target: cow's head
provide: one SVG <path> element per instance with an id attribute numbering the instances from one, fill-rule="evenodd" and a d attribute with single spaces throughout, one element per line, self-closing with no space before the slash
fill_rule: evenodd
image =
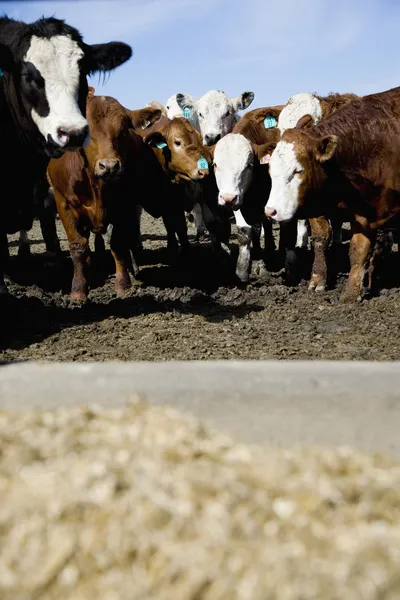
<path id="1" fill-rule="evenodd" d="M 253 144 L 245 137 L 241 134 L 232 133 L 219 140 L 214 149 L 214 168 L 217 186 L 219 191 L 218 200 L 219 205 L 229 207 L 235 210 L 239 209 L 243 203 L 244 196 L 251 186 L 254 176 L 254 171 L 258 164 L 267 164 L 274 145 L 270 144 L 259 146 Z"/>
<path id="2" fill-rule="evenodd" d="M 20 104 L 24 107 L 25 115 L 35 128 L 38 139 L 38 149 L 42 148 L 49 157 L 58 157 L 65 151 L 82 147 L 88 141 L 89 127 L 84 115 L 88 87 L 86 77 L 94 73 L 110 71 L 127 61 L 133 55 L 130 45 L 119 42 L 90 45 L 84 43 L 80 33 L 74 28 L 55 18 L 43 18 L 31 24 L 26 24 L 6 19 L 0 24 L 0 40 L 9 50 L 8 60 L 0 57 L 0 66 L 4 73 L 8 92 L 8 101 L 17 124 L 21 125 Z"/>
<path id="3" fill-rule="evenodd" d="M 312 216 L 317 216 L 315 202 L 318 198 L 318 194 L 328 177 L 325 166 L 334 156 L 337 145 L 337 137 L 332 135 L 317 138 L 309 136 L 306 131 L 295 128 L 285 132 L 271 155 L 269 169 L 271 180 L 271 190 L 265 211 L 267 216 L 277 221 L 286 221 L 295 217 L 300 210 L 304 216 L 312 209 Z"/>
<path id="4" fill-rule="evenodd" d="M 199 121 L 196 106 L 196 99 L 188 93 L 178 93 L 173 95 L 167 100 L 166 109 L 168 118 L 172 119 L 176 117 L 183 117 L 187 118 L 196 130 L 200 131 Z"/>
<path id="5" fill-rule="evenodd" d="M 279 116 L 278 123 L 278 127 L 282 134 L 288 129 L 294 128 L 301 118 L 306 115 L 310 117 L 313 125 L 318 123 L 322 118 L 323 115 L 321 103 L 319 99 L 315 94 L 307 93 L 300 93 L 292 96 L 288 101 L 286 105 L 282 110 Z"/>
<path id="6" fill-rule="evenodd" d="M 162 165 L 166 171 L 170 173 L 177 182 L 181 180 L 192 181 L 197 181 L 202 179 L 209 174 L 209 166 L 211 162 L 211 157 L 208 151 L 201 143 L 201 136 L 187 120 L 179 117 L 175 117 L 160 131 L 152 133 L 144 139 L 150 146 L 154 148 Z"/>
<path id="7" fill-rule="evenodd" d="M 254 96 L 254 92 L 244 92 L 236 98 L 230 98 L 222 91 L 209 91 L 196 101 L 191 103 L 185 94 L 177 94 L 177 102 L 179 106 L 183 107 L 184 103 L 190 109 L 196 112 L 199 120 L 199 126 L 204 144 L 209 146 L 215 144 L 220 139 L 232 131 L 238 119 L 237 111 L 246 109 L 252 103 Z"/>
<path id="8" fill-rule="evenodd" d="M 146 122 L 149 115 L 145 114 L 144 119 L 140 119 L 139 111 L 131 111 L 122 106 L 116 99 L 106 96 L 95 96 L 93 88 L 89 88 L 87 104 L 87 116 L 90 127 L 90 141 L 84 150 L 89 166 L 95 177 L 104 181 L 114 180 L 123 175 L 126 163 L 126 159 L 129 148 L 129 137 L 134 129 L 134 125 L 141 121 Z"/>

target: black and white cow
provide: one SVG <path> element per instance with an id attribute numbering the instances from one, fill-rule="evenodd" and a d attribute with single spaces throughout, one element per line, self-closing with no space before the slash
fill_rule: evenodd
<path id="1" fill-rule="evenodd" d="M 2 172 L 12 184 L 10 188 L 11 194 L 3 188 L 0 197 L 0 292 L 6 292 L 3 276 L 4 264 L 8 254 L 6 234 L 32 228 L 34 201 L 34 190 L 45 177 L 47 166 L 50 158 L 59 158 L 65 151 L 80 149 L 89 139 L 89 126 L 85 118 L 86 100 L 88 91 L 87 76 L 96 72 L 110 71 L 126 62 L 132 55 L 132 47 L 122 42 L 88 45 L 76 29 L 55 18 L 42 18 L 29 25 L 3 16 L 0 20 L 0 143 Z"/>

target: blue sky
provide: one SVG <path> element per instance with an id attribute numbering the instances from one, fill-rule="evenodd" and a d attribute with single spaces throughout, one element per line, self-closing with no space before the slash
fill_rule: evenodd
<path id="1" fill-rule="evenodd" d="M 331 91 L 368 94 L 400 85 L 400 2 L 396 0 L 122 0 L 89 0 L 10 2 L 0 0 L 0 13 L 29 22 L 43 15 L 62 18 L 79 29 L 88 43 L 122 40 L 133 46 L 134 55 L 129 62 L 116 70 L 103 86 L 95 76 L 91 81 L 97 92 L 112 95 L 129 108 L 140 108 L 152 100 L 163 102 L 174 92 L 187 92 L 197 97 L 211 89 L 221 89 L 233 97 L 248 89 L 256 93 L 252 108 L 283 103 L 294 93 L 309 91 L 323 95 Z"/>

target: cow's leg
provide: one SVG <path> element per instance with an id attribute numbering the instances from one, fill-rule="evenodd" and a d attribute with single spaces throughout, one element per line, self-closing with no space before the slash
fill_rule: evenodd
<path id="1" fill-rule="evenodd" d="M 113 227 L 110 243 L 111 250 L 115 263 L 116 270 L 115 283 L 115 290 L 117 295 L 121 297 L 125 295 L 131 287 L 131 282 L 128 271 L 130 259 L 128 244 L 128 233 L 125 228 L 119 224 L 114 224 Z"/>
<path id="2" fill-rule="evenodd" d="M 252 228 L 245 220 L 240 210 L 236 210 L 234 215 L 238 231 L 239 253 L 236 268 L 236 275 L 240 281 L 244 283 L 249 280 L 251 261 L 251 252 Z"/>
<path id="3" fill-rule="evenodd" d="M 262 252 L 261 245 L 261 233 L 263 229 L 263 225 L 261 223 L 253 226 L 252 229 L 252 261 L 251 270 L 252 276 L 258 279 L 265 279 L 268 274 L 265 264 L 265 248 Z M 267 240 L 267 235 L 264 234 L 264 239 Z M 271 237 L 272 235 L 272 227 L 271 229 Z"/>
<path id="4" fill-rule="evenodd" d="M 204 221 L 202 209 L 201 205 L 197 201 L 193 207 L 192 214 L 194 219 L 194 223 L 196 232 L 195 240 L 198 242 L 205 237 L 206 229 L 205 221 Z"/>
<path id="5" fill-rule="evenodd" d="M 59 239 L 57 234 L 56 223 L 56 216 L 54 195 L 50 190 L 47 197 L 44 202 L 39 204 L 39 218 L 42 235 L 48 252 L 52 254 L 59 255 L 61 254 L 61 248 Z"/>
<path id="6" fill-rule="evenodd" d="M 308 241 L 308 230 L 307 221 L 305 220 L 298 220 L 297 227 L 297 234 L 296 247 L 300 248 L 301 250 L 305 250 L 307 249 Z"/>
<path id="7" fill-rule="evenodd" d="M 356 220 L 352 225 L 352 236 L 350 244 L 350 260 L 351 268 L 346 286 L 340 298 L 342 302 L 354 302 L 362 297 L 364 278 L 367 265 L 372 253 L 376 238 L 376 231 L 366 231 Z"/>
<path id="8" fill-rule="evenodd" d="M 7 295 L 9 294 L 4 278 L 4 272 L 9 256 L 8 241 L 6 233 L 0 231 L 0 296 Z"/>
<path id="9" fill-rule="evenodd" d="M 393 242 L 392 232 L 379 229 L 377 233 L 376 240 L 370 258 L 367 272 L 368 278 L 367 289 L 369 294 L 373 294 L 378 287 L 378 283 L 381 277 L 385 256 L 387 257 L 392 250 Z"/>
<path id="10" fill-rule="evenodd" d="M 213 213 L 213 210 L 205 203 L 201 204 L 204 221 L 210 236 L 211 246 L 213 253 L 221 257 L 223 261 L 231 257 L 231 251 L 229 247 L 229 241 L 231 230 L 231 225 L 228 212 L 225 219 Z"/>
<path id="11" fill-rule="evenodd" d="M 309 219 L 311 230 L 314 253 L 314 262 L 313 262 L 311 279 L 309 285 L 309 290 L 314 290 L 317 292 L 326 290 L 327 282 L 327 258 L 328 250 L 331 238 L 332 230 L 328 220 L 324 217 L 322 217 Z"/>
<path id="12" fill-rule="evenodd" d="M 131 271 L 135 279 L 139 273 L 139 265 L 138 256 L 143 250 L 143 246 L 141 236 L 141 218 L 143 209 L 138 204 L 135 208 L 130 225 L 132 230 L 132 234 L 129 239 L 130 241 L 129 245 L 129 249 L 131 261 Z"/>
<path id="13" fill-rule="evenodd" d="M 95 250 L 95 254 L 100 256 L 102 255 L 106 252 L 105 241 L 105 236 L 106 234 L 103 235 L 98 233 L 99 234 L 95 234 L 94 245 Z"/>
<path id="14" fill-rule="evenodd" d="M 285 281 L 287 285 L 294 285 L 299 283 L 300 276 L 298 270 L 298 263 L 296 251 L 297 231 L 297 221 L 293 220 L 286 223 L 280 223 L 280 249 L 284 251 L 285 267 Z"/>
<path id="15" fill-rule="evenodd" d="M 61 220 L 65 230 L 69 245 L 70 253 L 73 265 L 73 277 L 70 297 L 72 301 L 86 301 L 88 289 L 87 280 L 85 274 L 85 266 L 88 262 L 90 254 L 89 245 L 89 231 L 86 236 L 81 234 L 78 229 L 78 224 L 72 217 L 66 206 L 68 206 L 64 198 L 56 192 L 56 198 L 59 216 Z"/>
<path id="16" fill-rule="evenodd" d="M 140 252 L 143 250 L 143 246 L 141 234 L 141 221 L 143 209 L 140 205 L 136 205 L 135 217 L 133 220 L 133 231 L 135 242 L 136 247 L 138 252 Z"/>
<path id="17" fill-rule="evenodd" d="M 29 258 L 30 256 L 30 243 L 28 233 L 26 230 L 20 230 L 19 233 L 18 251 L 18 255 L 20 259 L 25 260 Z"/>
<path id="18" fill-rule="evenodd" d="M 188 237 L 186 220 L 184 211 L 179 209 L 175 211 L 169 211 L 162 216 L 167 233 L 167 246 L 170 257 L 174 260 L 179 253 L 179 249 L 176 236 L 178 237 L 181 247 L 181 253 L 184 255 L 188 253 L 190 249 L 190 243 Z"/>
<path id="19" fill-rule="evenodd" d="M 264 245 L 264 257 L 266 262 L 271 258 L 272 258 L 276 250 L 276 246 L 275 241 L 273 235 L 273 222 L 269 219 L 263 219 Z"/>

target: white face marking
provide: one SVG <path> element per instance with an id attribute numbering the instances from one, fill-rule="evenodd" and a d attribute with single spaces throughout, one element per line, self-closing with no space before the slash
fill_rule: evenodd
<path id="1" fill-rule="evenodd" d="M 269 169 L 272 185 L 270 195 L 265 209 L 277 211 L 276 214 L 269 215 L 277 221 L 285 221 L 293 218 L 298 207 L 298 199 L 302 168 L 296 156 L 293 143 L 284 141 L 280 141 L 277 145 L 271 156 Z"/>
<path id="2" fill-rule="evenodd" d="M 223 91 L 209 91 L 200 98 L 196 104 L 197 113 L 199 118 L 200 129 L 204 143 L 214 143 L 215 137 L 219 135 L 221 138 L 231 132 L 237 121 L 233 101 Z"/>
<path id="3" fill-rule="evenodd" d="M 287 129 L 295 127 L 297 123 L 303 116 L 308 114 L 312 117 L 314 124 L 318 123 L 322 118 L 322 109 L 319 99 L 310 93 L 300 93 L 291 97 L 279 115 L 278 124 L 281 134 Z"/>
<path id="4" fill-rule="evenodd" d="M 39 130 L 47 141 L 49 134 L 60 147 L 66 146 L 68 138 L 63 131 L 79 131 L 88 124 L 82 114 L 77 103 L 78 97 L 80 73 L 78 62 L 83 56 L 85 52 L 68 36 L 54 36 L 49 39 L 32 36 L 29 48 L 23 60 L 32 63 L 38 70 L 45 81 L 45 92 L 50 111 L 47 117 L 42 117 L 32 108 L 32 118 Z"/>
<path id="5" fill-rule="evenodd" d="M 232 208 L 237 209 L 243 202 L 244 195 L 251 185 L 253 174 L 253 169 L 255 157 L 251 144 L 243 135 L 229 133 L 216 144 L 214 154 L 214 158 L 216 182 L 219 192 L 219 202 L 221 206 L 227 203 L 224 198 L 236 197 L 236 199 L 232 204 Z"/>
<path id="6" fill-rule="evenodd" d="M 177 102 L 176 98 L 177 94 L 173 94 L 167 101 L 166 105 L 167 117 L 171 120 L 176 117 L 182 117 L 182 109 Z M 185 94 L 185 97 L 188 102 L 192 114 L 190 119 L 188 119 L 196 130 L 200 131 L 199 121 L 195 105 L 196 100 L 189 94 Z"/>

